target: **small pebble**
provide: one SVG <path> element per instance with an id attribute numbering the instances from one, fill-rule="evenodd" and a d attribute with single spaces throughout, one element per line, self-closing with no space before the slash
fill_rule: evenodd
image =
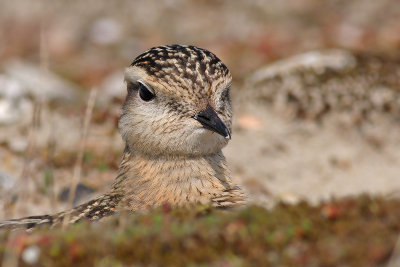
<path id="1" fill-rule="evenodd" d="M 37 263 L 38 260 L 40 255 L 40 249 L 37 245 L 33 245 L 24 249 L 24 250 L 22 253 L 22 258 L 25 263 L 29 264 L 33 264 Z"/>

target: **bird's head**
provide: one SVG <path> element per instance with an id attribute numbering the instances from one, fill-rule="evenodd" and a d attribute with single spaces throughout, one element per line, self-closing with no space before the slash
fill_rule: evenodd
<path id="1" fill-rule="evenodd" d="M 216 153 L 226 145 L 231 136 L 231 119 L 232 115 L 229 92 L 232 77 L 228 69 L 212 52 L 192 46 L 172 45 L 151 48 L 137 57 L 124 73 L 128 91 L 119 123 L 119 128 L 123 138 L 131 149 L 138 152 L 154 155 L 198 156 Z"/>

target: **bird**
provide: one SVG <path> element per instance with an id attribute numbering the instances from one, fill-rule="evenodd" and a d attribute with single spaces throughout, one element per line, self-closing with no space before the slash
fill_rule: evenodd
<path id="1" fill-rule="evenodd" d="M 0 222 L 0 229 L 29 229 L 42 225 L 53 227 L 66 223 L 71 224 L 83 220 L 95 221 L 122 211 L 135 212 L 145 211 L 166 204 L 176 207 L 182 207 L 195 204 L 205 204 L 216 208 L 229 209 L 243 206 L 246 202 L 246 197 L 241 187 L 233 182 L 222 150 L 228 143 L 231 138 L 232 128 L 232 111 L 230 95 L 232 76 L 225 64 L 213 52 L 191 45 L 165 45 L 151 48 L 138 56 L 125 71 L 125 80 L 127 92 L 118 124 L 119 131 L 125 143 L 125 147 L 115 180 L 107 193 L 69 210 L 52 215 L 33 216 Z"/>

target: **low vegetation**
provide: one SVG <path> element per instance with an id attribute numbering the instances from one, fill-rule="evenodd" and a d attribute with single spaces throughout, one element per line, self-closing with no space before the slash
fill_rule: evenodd
<path id="1" fill-rule="evenodd" d="M 17 262 L 22 265 L 59 266 L 114 266 L 130 264 L 185 265 L 212 264 L 218 266 L 236 266 L 240 265 L 271 266 L 333 266 L 339 264 L 354 266 L 380 265 L 389 262 L 395 246 L 400 228 L 400 200 L 389 200 L 378 197 L 360 196 L 361 197 L 333 200 L 316 206 L 312 206 L 304 202 L 294 205 L 279 204 L 271 210 L 255 206 L 232 212 L 214 210 L 208 207 L 197 207 L 189 209 L 172 209 L 167 205 L 145 214 L 121 214 L 96 223 L 83 222 L 65 229 L 38 229 L 31 233 L 21 232 L 0 232 L 0 259 L 2 263 Z"/>

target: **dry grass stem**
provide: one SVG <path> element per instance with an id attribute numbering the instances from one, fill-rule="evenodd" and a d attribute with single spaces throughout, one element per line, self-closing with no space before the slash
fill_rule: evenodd
<path id="1" fill-rule="evenodd" d="M 98 88 L 92 88 L 90 92 L 86 108 L 83 126 L 79 147 L 78 152 L 77 159 L 74 167 L 74 171 L 71 183 L 68 200 L 68 204 L 69 208 L 73 208 L 74 197 L 75 199 L 76 188 L 80 180 L 81 176 L 83 159 L 86 142 L 89 127 L 92 116 L 93 110 L 95 104 L 97 93 Z M 67 214 L 63 222 L 63 227 L 65 227 L 68 223 L 70 215 Z"/>
<path id="2" fill-rule="evenodd" d="M 37 131 L 40 126 L 40 122 L 42 106 L 41 102 L 35 100 L 34 104 L 34 108 L 32 116 L 32 120 L 30 125 L 29 130 L 27 145 L 24 155 L 24 159 L 23 164 L 21 175 L 19 181 L 20 184 L 19 189 L 19 194 L 18 199 L 23 200 L 27 200 L 27 194 L 29 190 L 29 186 L 32 181 L 37 189 L 38 185 L 36 180 L 28 180 L 28 177 L 32 177 L 32 162 L 34 158 L 36 149 L 36 139 Z"/>

